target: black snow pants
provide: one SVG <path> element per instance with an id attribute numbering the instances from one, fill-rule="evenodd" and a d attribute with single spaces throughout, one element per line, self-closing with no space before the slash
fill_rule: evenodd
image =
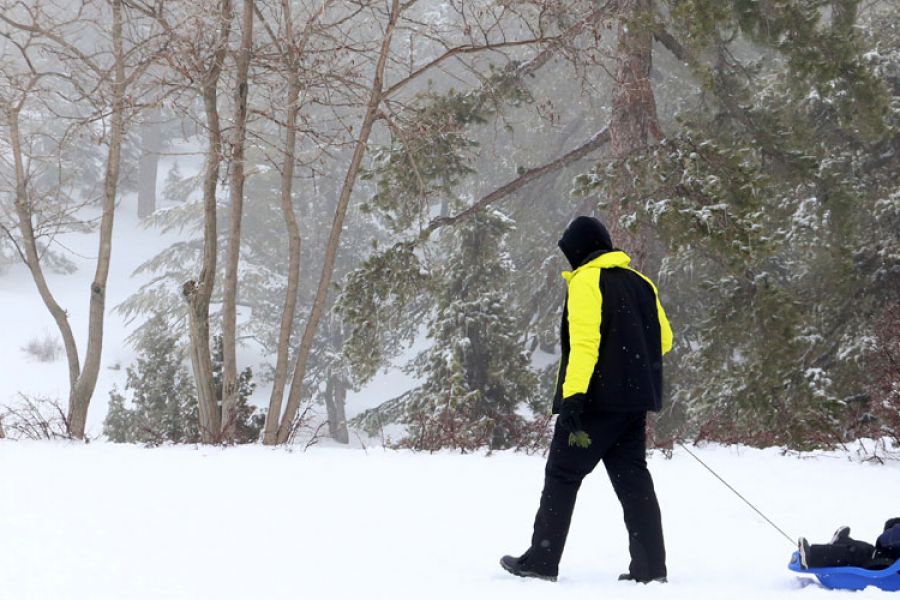
<path id="1" fill-rule="evenodd" d="M 850 566 L 866 568 L 880 568 L 882 564 L 874 558 L 875 546 L 865 542 L 847 538 L 833 544 L 812 544 L 807 555 L 807 564 L 809 568 L 826 567 L 839 567 Z"/>
<path id="2" fill-rule="evenodd" d="M 631 557 L 630 574 L 641 581 L 666 576 L 665 553 L 660 511 L 651 476 L 646 466 L 646 412 L 607 412 L 583 414 L 581 425 L 593 441 L 587 449 L 568 444 L 569 433 L 557 425 L 551 445 L 545 471 L 545 483 L 535 521 L 531 547 L 522 558 L 525 566 L 530 570 L 549 575 L 557 575 L 578 491 L 583 479 L 602 461 L 623 509 Z"/>

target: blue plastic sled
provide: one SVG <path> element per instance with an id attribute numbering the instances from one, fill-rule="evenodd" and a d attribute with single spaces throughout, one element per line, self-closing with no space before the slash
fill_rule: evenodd
<path id="1" fill-rule="evenodd" d="M 828 567 L 803 569 L 799 560 L 799 553 L 795 551 L 788 566 L 791 571 L 807 575 L 815 575 L 823 586 L 829 589 L 862 590 L 869 586 L 873 586 L 884 591 L 900 591 L 900 559 L 889 567 L 879 570 L 869 570 L 857 567 Z"/>

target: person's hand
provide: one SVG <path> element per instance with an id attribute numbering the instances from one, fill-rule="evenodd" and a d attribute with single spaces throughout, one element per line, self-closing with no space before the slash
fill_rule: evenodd
<path id="1" fill-rule="evenodd" d="M 568 440 L 569 446 L 576 446 L 585 449 L 589 447 L 592 441 L 588 434 L 584 430 L 580 430 L 574 433 L 569 433 Z"/>
<path id="2" fill-rule="evenodd" d="M 564 399 L 561 405 L 558 418 L 558 424 L 567 431 L 574 433 L 582 429 L 581 422 L 581 416 L 585 409 L 587 398 L 584 394 L 575 394 Z"/>
<path id="3" fill-rule="evenodd" d="M 576 394 L 563 400 L 559 413 L 558 422 L 559 427 L 569 432 L 569 437 L 568 442 L 570 446 L 577 446 L 582 448 L 586 448 L 590 445 L 591 440 L 587 433 L 582 429 L 581 418 L 587 402 L 587 398 L 585 394 Z"/>

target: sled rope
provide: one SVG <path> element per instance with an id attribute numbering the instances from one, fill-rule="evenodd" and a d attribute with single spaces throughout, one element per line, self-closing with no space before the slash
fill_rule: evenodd
<path id="1" fill-rule="evenodd" d="M 732 492 L 751 508 L 786 539 L 787 539 L 793 548 L 796 548 L 797 542 L 786 533 L 753 504 L 725 480 L 714 470 L 690 450 L 682 442 L 675 442 L 679 446 L 698 462 L 714 476 Z"/>

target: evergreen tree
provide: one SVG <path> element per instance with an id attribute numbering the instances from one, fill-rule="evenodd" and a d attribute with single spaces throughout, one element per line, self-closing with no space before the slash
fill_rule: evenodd
<path id="1" fill-rule="evenodd" d="M 706 102 L 680 111 L 678 134 L 625 159 L 603 161 L 579 183 L 606 200 L 601 209 L 618 206 L 625 226 L 651 226 L 669 250 L 662 264 L 662 284 L 680 340 L 668 371 L 677 422 L 714 439 L 807 447 L 838 443 L 854 435 L 857 399 L 864 397 L 867 375 L 863 369 L 874 324 L 885 304 L 900 291 L 900 214 L 896 178 L 900 104 L 897 99 L 897 13 L 870 15 L 862 36 L 853 27 L 840 41 L 818 7 L 783 2 L 788 19 L 764 35 L 753 7 L 736 24 L 750 29 L 745 40 L 761 45 L 736 55 L 723 39 L 723 22 L 703 25 L 692 15 L 680 15 L 698 45 L 717 49 L 717 58 L 709 65 L 682 48 L 697 72 L 705 73 Z M 613 184 L 623 171 L 637 183 L 631 195 L 617 198 Z M 723 21 L 735 15 L 724 7 Z"/>
<path id="2" fill-rule="evenodd" d="M 251 367 L 247 367 L 238 374 L 238 399 L 235 406 L 234 442 L 240 444 L 258 442 L 265 420 L 265 415 L 259 412 L 257 408 L 251 405 L 247 401 L 255 389 L 256 385 L 253 381 L 253 375 Z M 221 334 L 213 338 L 213 350 L 212 354 L 213 366 L 213 378 L 218 408 L 221 412 L 223 361 L 223 347 Z"/>
<path id="3" fill-rule="evenodd" d="M 390 420 L 406 425 L 407 433 L 398 445 L 421 450 L 448 448 L 471 450 L 481 447 L 499 449 L 525 445 L 527 436 L 532 434 L 525 416 L 529 411 L 543 413 L 547 408 L 536 400 L 537 378 L 530 366 L 530 359 L 521 342 L 523 334 L 510 307 L 508 283 L 512 266 L 503 240 L 512 226 L 508 219 L 497 211 L 486 211 L 453 232 L 448 260 L 434 273 L 436 307 L 428 319 L 428 337 L 433 344 L 409 364 L 406 370 L 425 380 L 421 386 L 375 410 L 364 413 L 356 422 L 370 430 L 377 430 Z"/>
<path id="4" fill-rule="evenodd" d="M 115 390 L 111 391 L 108 414 L 104 422 L 104 433 L 111 442 L 157 444 L 166 443 L 200 443 L 200 437 L 197 401 L 192 375 L 185 365 L 185 353 L 164 315 L 155 315 L 145 326 L 137 346 L 138 356 L 134 365 L 128 367 L 125 391 L 130 392 L 129 397 Z M 236 443 L 252 443 L 258 440 L 265 417 L 247 402 L 255 387 L 251 371 L 248 367 L 239 376 L 239 400 L 236 413 Z M 214 375 L 218 398 L 221 403 L 222 344 L 219 336 L 214 339 L 213 357 Z"/>
<path id="5" fill-rule="evenodd" d="M 197 176 L 190 177 L 183 175 L 178 162 L 176 161 L 168 172 L 163 185 L 162 196 L 167 202 L 174 204 L 182 204 L 188 201 L 191 195 L 197 191 L 199 184 L 197 180 Z"/>
<path id="6" fill-rule="evenodd" d="M 130 400 L 116 390 L 111 391 L 108 414 L 104 422 L 104 433 L 112 442 L 158 444 L 163 442 L 182 443 L 197 443 L 199 438 L 196 398 L 192 377 L 184 363 L 185 359 L 184 352 L 178 345 L 177 337 L 171 334 L 167 320 L 161 316 L 155 316 L 148 323 L 137 349 L 138 355 L 134 365 L 128 367 L 125 391 L 130 392 Z"/>
<path id="7" fill-rule="evenodd" d="M 615 240 L 635 255 L 637 267 L 657 278 L 676 330 L 677 346 L 667 361 L 668 408 L 657 427 L 663 437 L 701 432 L 721 440 L 806 447 L 837 443 L 854 435 L 857 398 L 865 397 L 867 358 L 878 316 L 900 289 L 900 207 L 896 177 L 900 152 L 900 71 L 897 12 L 888 2 L 863 5 L 855 0 L 720 3 L 716 0 L 655 1 L 626 28 L 649 28 L 654 37 L 652 82 L 660 135 L 621 154 L 611 153 L 575 181 L 576 197 L 567 197 L 566 177 L 548 177 L 517 193 L 516 205 L 503 208 L 520 226 L 508 237 L 511 260 L 517 265 L 510 280 L 524 338 L 548 351 L 555 343 L 562 288 L 554 285 L 558 263 L 554 241 L 571 216 L 594 211 L 616 231 Z M 341 298 L 352 325 L 349 351 L 354 364 L 366 348 L 386 346 L 404 311 L 426 288 L 413 272 L 429 249 L 415 225 L 433 216 L 434 200 L 476 189 L 514 156 L 515 164 L 534 164 L 552 138 L 538 117 L 526 115 L 533 128 L 499 144 L 510 152 L 478 156 L 485 137 L 505 135 L 479 124 L 501 121 L 510 133 L 517 117 L 549 104 L 513 106 L 515 96 L 538 98 L 570 88 L 572 82 L 593 83 L 589 69 L 558 64 L 557 72 L 524 82 L 524 94 L 499 96 L 490 111 L 450 91 L 441 101 L 423 94 L 421 110 L 409 112 L 411 134 L 397 134 L 388 150 L 392 159 L 375 163 L 380 195 L 372 204 L 401 241 L 363 263 L 353 280 L 379 279 L 381 291 Z M 568 106 L 566 140 L 603 125 L 604 83 L 596 88 L 596 120 L 579 123 L 578 110 Z M 373 325 L 365 319 L 367 305 L 391 317 Z M 445 224 L 460 227 L 477 208 Z M 452 137 L 433 124 L 453 122 Z M 451 179 L 441 178 L 441 162 L 450 166 Z"/>

